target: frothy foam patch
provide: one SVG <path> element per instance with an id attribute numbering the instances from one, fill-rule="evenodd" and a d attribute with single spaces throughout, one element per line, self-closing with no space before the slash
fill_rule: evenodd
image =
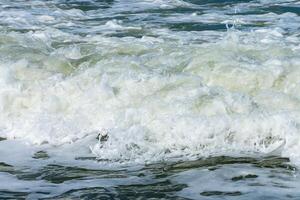
<path id="1" fill-rule="evenodd" d="M 38 145 L 50 144 L 54 146 L 77 142 L 89 137 L 83 145 L 101 160 L 123 162 L 150 162 L 168 159 L 190 159 L 204 156 L 225 154 L 246 155 L 283 155 L 291 158 L 294 163 L 300 162 L 295 150 L 299 147 L 298 136 L 300 119 L 298 94 L 299 86 L 298 80 L 299 66 L 297 39 L 283 38 L 281 29 L 271 30 L 267 29 L 248 33 L 235 31 L 228 31 L 223 40 L 201 44 L 189 44 L 173 39 L 145 37 L 140 39 L 128 37 L 122 38 L 108 38 L 100 36 L 74 37 L 73 40 L 80 40 L 85 42 L 76 44 L 67 42 L 68 34 L 48 30 L 34 34 L 16 34 L 1 36 L 6 38 L 12 36 L 16 37 L 3 44 L 1 51 L 12 59 L 2 61 L 0 67 L 2 73 L 0 77 L 1 91 L 0 136 L 10 139 L 17 138 Z M 107 130 L 107 139 L 97 141 L 96 137 L 101 129 Z M 18 54 L 13 62 L 10 50 L 12 43 Z M 66 41 L 65 45 L 54 48 L 53 44 L 58 41 Z M 25 44 L 27 51 L 21 50 Z"/>

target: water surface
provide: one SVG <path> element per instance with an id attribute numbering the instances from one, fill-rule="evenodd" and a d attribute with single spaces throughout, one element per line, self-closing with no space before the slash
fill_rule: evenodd
<path id="1" fill-rule="evenodd" d="M 7 199 L 172 199 L 300 199 L 299 176 L 300 86 L 299 78 L 300 72 L 300 5 L 298 1 L 278 0 L 140 0 L 80 0 L 32 0 L 1 0 L 0 6 L 0 198 Z"/>

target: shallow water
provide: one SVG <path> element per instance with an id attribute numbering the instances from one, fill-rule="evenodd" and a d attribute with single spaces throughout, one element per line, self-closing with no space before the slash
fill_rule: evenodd
<path id="1" fill-rule="evenodd" d="M 300 197 L 299 188 L 299 176 L 296 168 L 290 164 L 288 158 L 272 157 L 257 158 L 243 157 L 229 157 L 223 156 L 213 157 L 191 161 L 167 162 L 163 162 L 137 166 L 126 166 L 116 169 L 102 169 L 94 164 L 94 168 L 66 164 L 58 164 L 45 161 L 50 158 L 41 157 L 35 157 L 39 163 L 39 167 L 15 167 L 2 162 L 0 165 L 0 169 L 2 176 L 1 182 L 3 188 L 0 193 L 2 198 L 7 199 L 11 198 L 46 199 L 147 199 L 151 198 L 154 199 L 297 199 Z M 5 183 L 12 183 L 6 186 Z"/>
<path id="2" fill-rule="evenodd" d="M 299 199 L 299 169 L 300 93 L 300 6 L 299 1 L 275 0 L 221 0 L 185 0 L 105 0 L 51 0 L 47 1 L 1 0 L 0 6 L 0 198 L 9 199 L 56 199 L 60 198 L 144 199 Z"/>

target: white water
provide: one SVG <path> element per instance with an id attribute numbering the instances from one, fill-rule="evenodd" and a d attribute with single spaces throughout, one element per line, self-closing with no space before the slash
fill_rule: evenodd
<path id="1" fill-rule="evenodd" d="M 238 154 L 269 153 L 285 142 L 280 155 L 289 157 L 295 162 L 300 161 L 297 154 L 299 146 L 299 97 L 300 49 L 298 38 L 294 36 L 284 37 L 280 31 L 267 29 L 247 33 L 232 31 L 224 34 L 224 39 L 204 44 L 183 44 L 179 41 L 146 37 L 140 39 L 130 38 L 109 38 L 98 36 L 79 38 L 87 44 L 73 44 L 50 50 L 47 44 L 54 37 L 68 37 L 59 33 L 39 32 L 25 34 L 11 33 L 3 36 L 1 52 L 10 57 L 13 44 L 19 48 L 25 47 L 31 51 L 16 53 L 15 57 L 19 56 L 24 58 L 1 62 L 1 91 L 0 136 L 10 139 L 18 138 L 35 145 L 62 145 L 79 141 L 88 136 L 93 135 L 89 141 L 83 144 L 86 149 L 91 149 L 93 154 L 102 159 L 121 161 L 127 160 L 141 162 L 154 161 L 176 157 L 192 158 L 217 154 Z M 96 139 L 97 133 L 102 129 L 108 130 L 109 140 L 99 144 Z M 36 49 L 41 53 L 35 54 Z"/>
<path id="2" fill-rule="evenodd" d="M 29 199 L 54 198 L 95 198 L 95 193 L 122 199 L 133 194 L 140 198 L 160 198 L 223 199 L 227 198 L 248 199 L 282 199 L 289 198 L 300 199 L 298 171 L 300 163 L 300 78 L 300 31 L 299 2 L 287 0 L 231 1 L 159 0 L 78 0 L 22 1 L 0 0 L 0 198 L 17 198 L 20 192 Z M 267 156 L 289 157 L 292 166 L 287 165 L 288 159 Z M 213 157 L 223 155 L 232 157 Z"/>
<path id="3" fill-rule="evenodd" d="M 35 2 L 36 11 L 6 9 L 7 4 L 6 0 L 2 5 L 0 16 L 4 31 L 0 36 L 1 52 L 0 69 L 0 136 L 11 140 L 15 139 L 39 149 L 44 148 L 58 156 L 71 154 L 74 158 L 82 154 L 114 162 L 132 162 L 145 163 L 171 159 L 195 159 L 203 156 L 220 155 L 267 155 L 274 154 L 289 157 L 295 164 L 300 163 L 299 151 L 300 107 L 300 87 L 299 83 L 300 67 L 300 49 L 298 31 L 300 18 L 294 13 L 228 16 L 227 12 L 238 12 L 241 8 L 250 10 L 258 6 L 253 3 L 238 4 L 226 11 L 213 6 L 203 13 L 181 14 L 180 18 L 175 14 L 163 18 L 164 23 L 191 21 L 201 23 L 233 24 L 237 26 L 252 25 L 259 23 L 269 24 L 269 27 L 240 31 L 233 29 L 226 31 L 176 32 L 154 24 L 162 21 L 159 17 L 153 18 L 155 23 L 130 24 L 121 20 L 107 20 L 99 24 L 88 21 L 84 23 L 80 21 L 100 17 L 110 16 L 116 12 L 133 10 L 142 11 L 146 9 L 195 8 L 203 7 L 181 1 L 156 1 L 132 2 L 130 9 L 125 6 L 126 2 L 121 1 L 102 14 L 95 11 L 84 12 L 77 9 L 63 10 L 55 7 L 53 3 Z M 106 36 L 119 31 L 142 31 L 156 36 L 131 37 L 112 37 Z M 99 142 L 96 138 L 100 130 L 107 130 L 109 138 L 106 142 Z M 88 33 L 77 27 L 78 22 L 90 28 Z M 30 30 L 26 32 L 11 31 L 15 29 Z M 68 153 L 64 147 L 73 146 Z M 261 5 L 271 3 L 268 1 L 261 1 Z M 138 14 L 138 18 L 149 14 Z"/>

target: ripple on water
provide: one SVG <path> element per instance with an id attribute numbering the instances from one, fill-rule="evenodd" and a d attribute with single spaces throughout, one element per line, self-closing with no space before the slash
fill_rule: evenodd
<path id="1" fill-rule="evenodd" d="M 5 163 L 0 163 L 0 172 L 5 172 L 17 177 L 20 181 L 29 181 L 31 182 L 43 180 L 46 184 L 43 188 L 44 192 L 42 193 L 33 188 L 29 191 L 0 191 L 0 198 L 22 198 L 28 196 L 36 196 L 42 199 L 61 199 L 65 198 L 78 199 L 103 198 L 112 199 L 146 199 L 150 198 L 157 199 L 197 199 L 203 197 L 221 198 L 237 196 L 243 196 L 247 197 L 252 196 L 260 197 L 261 194 L 255 194 L 254 190 L 245 191 L 244 186 L 256 188 L 257 191 L 270 187 L 286 190 L 283 194 L 288 194 L 294 197 L 298 194 L 289 193 L 295 172 L 293 167 L 289 165 L 289 159 L 277 157 L 260 158 L 240 157 L 240 158 L 220 156 L 192 161 L 176 162 L 163 162 L 147 165 L 138 169 L 131 168 L 110 170 L 101 170 L 50 164 L 38 169 L 31 169 L 15 170 L 13 166 Z M 197 190 L 199 195 L 189 196 L 184 195 L 183 191 L 191 188 L 190 182 L 183 180 L 191 174 L 194 180 L 200 179 L 203 175 L 203 182 L 199 182 Z M 106 186 L 92 184 L 93 181 L 103 181 L 107 181 L 111 180 L 110 184 Z M 203 173 L 218 177 L 215 181 L 214 178 L 206 179 Z M 241 190 L 232 188 L 238 182 Z M 94 160 L 80 160 L 80 162 L 98 162 Z M 231 186 L 225 190 L 221 184 Z M 213 190 L 210 187 L 211 184 L 216 184 Z M 138 182 L 130 181 L 133 178 L 139 180 Z M 226 175 L 224 178 L 220 177 L 220 173 Z M 122 179 L 127 180 L 120 185 Z M 91 185 L 87 184 L 89 181 Z"/>

